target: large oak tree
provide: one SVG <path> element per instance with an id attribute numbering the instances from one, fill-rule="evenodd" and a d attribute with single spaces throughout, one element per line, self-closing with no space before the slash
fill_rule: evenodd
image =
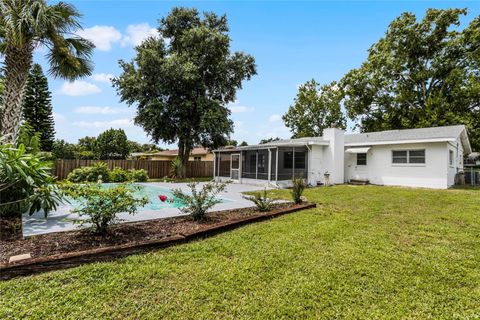
<path id="1" fill-rule="evenodd" d="M 360 120 L 361 130 L 365 132 L 383 130 L 464 124 L 470 132 L 472 147 L 480 149 L 480 17 L 476 17 L 465 29 L 459 32 L 460 18 L 467 11 L 462 9 L 451 9 L 443 10 L 429 9 L 422 20 L 418 21 L 413 13 L 404 13 L 391 23 L 384 37 L 370 48 L 368 59 L 357 69 L 352 70 L 340 81 L 345 92 L 345 106 L 349 117 Z"/>
<path id="2" fill-rule="evenodd" d="M 161 19 L 158 29 L 160 37 L 151 37 L 136 48 L 136 57 L 130 62 L 119 61 L 124 73 L 112 81 L 123 101 L 138 108 L 134 123 L 141 125 L 154 142 L 178 143 L 179 156 L 185 166 L 192 148 L 196 145 L 207 147 L 217 147 L 225 144 L 229 133 L 233 132 L 233 123 L 229 118 L 230 112 L 226 105 L 235 100 L 236 92 L 242 85 L 242 81 L 256 75 L 256 68 L 253 56 L 240 52 L 231 52 L 229 30 L 226 16 L 219 16 L 211 12 L 200 15 L 196 9 L 174 8 L 167 17 Z"/>

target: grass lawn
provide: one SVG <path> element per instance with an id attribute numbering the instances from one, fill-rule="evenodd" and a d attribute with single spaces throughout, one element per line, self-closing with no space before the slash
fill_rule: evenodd
<path id="1" fill-rule="evenodd" d="M 480 319 L 480 190 L 447 190 L 443 191 L 367 186 L 337 186 L 306 190 L 307 199 L 319 203 L 317 208 L 284 216 L 270 221 L 251 225 L 207 239 L 147 254 L 133 256 L 110 263 L 99 263 L 0 283 L 0 318 L 75 319 L 85 318 L 134 319 L 275 319 L 282 318 L 341 319 L 376 318 L 399 319 Z M 287 198 L 289 191 L 276 191 Z"/>

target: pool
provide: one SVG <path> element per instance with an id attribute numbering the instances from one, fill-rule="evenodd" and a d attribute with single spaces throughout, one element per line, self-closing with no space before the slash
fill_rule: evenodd
<path id="1" fill-rule="evenodd" d="M 150 183 L 134 183 L 141 188 L 134 192 L 134 197 L 147 197 L 150 201 L 143 207 L 139 207 L 138 212 L 134 215 L 123 213 L 118 214 L 119 218 L 125 221 L 140 221 L 161 218 L 180 216 L 184 214 L 178 209 L 184 205 L 173 197 L 172 189 L 180 187 L 179 185 L 173 187 Z M 78 214 L 71 212 L 72 208 L 78 207 L 78 201 L 70 200 L 67 202 L 63 203 L 58 206 L 56 211 L 49 213 L 47 219 L 42 210 L 30 216 L 27 214 L 23 214 L 23 232 L 25 236 L 76 229 L 79 225 L 73 221 L 81 219 Z M 221 202 L 216 206 L 222 209 L 223 205 L 228 205 L 228 203 L 237 201 L 221 195 L 217 197 Z M 105 183 L 101 185 L 107 188 L 117 185 L 112 183 Z M 167 201 L 163 202 L 159 199 L 159 195 L 166 195 Z M 189 189 L 183 184 L 181 188 L 184 192 L 189 193 Z"/>
<path id="2" fill-rule="evenodd" d="M 132 185 L 139 187 L 138 190 L 133 191 L 136 198 L 148 197 L 149 201 L 144 207 L 140 207 L 137 211 L 152 210 L 161 210 L 167 208 L 180 208 L 184 205 L 180 202 L 173 196 L 171 188 L 164 187 L 147 183 L 136 183 Z M 113 183 L 105 183 L 101 184 L 106 188 L 110 188 L 115 186 L 119 184 Z M 162 201 L 158 198 L 161 194 L 167 197 L 167 201 Z M 69 201 L 74 208 L 76 205 L 75 201 Z M 221 201 L 229 201 L 226 199 L 220 198 Z"/>

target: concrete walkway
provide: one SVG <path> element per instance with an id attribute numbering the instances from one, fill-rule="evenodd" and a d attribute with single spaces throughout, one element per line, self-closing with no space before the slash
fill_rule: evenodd
<path id="1" fill-rule="evenodd" d="M 73 220 L 78 220 L 79 216 L 70 212 L 71 205 L 60 205 L 55 212 L 51 212 L 46 219 L 41 211 L 29 217 L 27 213 L 23 217 L 23 232 L 24 236 L 28 236 L 63 231 L 73 230 L 79 228 L 79 224 L 74 224 Z M 218 196 L 226 201 L 215 205 L 212 211 L 216 211 L 243 208 L 254 206 L 252 202 L 243 198 L 241 193 L 251 191 L 263 190 L 262 186 L 257 186 L 242 184 L 232 183 L 227 185 L 226 190 Z M 160 210 L 144 210 L 140 209 L 135 215 L 123 214 L 117 216 L 125 222 L 139 221 L 162 218 L 181 216 L 183 215 L 178 208 L 165 208 Z M 186 183 L 163 183 L 151 182 L 144 185 L 154 185 L 170 189 L 179 188 L 186 192 L 190 191 Z M 205 184 L 200 182 L 198 188 Z"/>

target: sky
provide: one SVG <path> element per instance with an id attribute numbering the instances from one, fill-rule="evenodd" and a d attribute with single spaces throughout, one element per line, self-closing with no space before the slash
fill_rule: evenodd
<path id="1" fill-rule="evenodd" d="M 255 57 L 258 74 L 249 81 L 244 81 L 242 89 L 238 91 L 236 101 L 229 105 L 236 130 L 230 138 L 256 145 L 261 139 L 272 137 L 288 138 L 291 134 L 283 124 L 281 117 L 293 102 L 299 85 L 313 78 L 323 84 L 340 79 L 348 71 L 359 66 L 366 58 L 368 48 L 383 36 L 390 22 L 404 12 L 413 12 L 420 19 L 428 8 L 448 8 L 453 7 L 469 9 L 469 14 L 462 18 L 462 28 L 480 13 L 480 1 L 440 1 L 369 1 L 294 1 L 212 1 L 177 2 L 157 1 L 70 1 L 83 15 L 81 22 L 84 29 L 77 33 L 97 44 L 93 57 L 95 67 L 92 76 L 72 82 L 49 78 L 55 122 L 56 138 L 74 142 L 85 136 L 95 136 L 110 128 L 123 128 L 130 140 L 147 143 L 151 140 L 142 129 L 134 125 L 135 108 L 122 103 L 108 79 L 120 75 L 119 60 L 130 61 L 135 55 L 134 47 L 147 37 L 155 34 L 159 19 L 167 15 L 174 6 L 194 7 L 201 11 L 213 11 L 219 14 L 226 14 L 230 27 L 231 51 L 243 51 Z M 44 49 L 39 48 L 33 59 L 47 69 L 44 57 Z M 159 143 L 165 147 L 173 148 L 176 146 Z M 353 130 L 353 123 L 349 121 L 349 131 Z"/>

